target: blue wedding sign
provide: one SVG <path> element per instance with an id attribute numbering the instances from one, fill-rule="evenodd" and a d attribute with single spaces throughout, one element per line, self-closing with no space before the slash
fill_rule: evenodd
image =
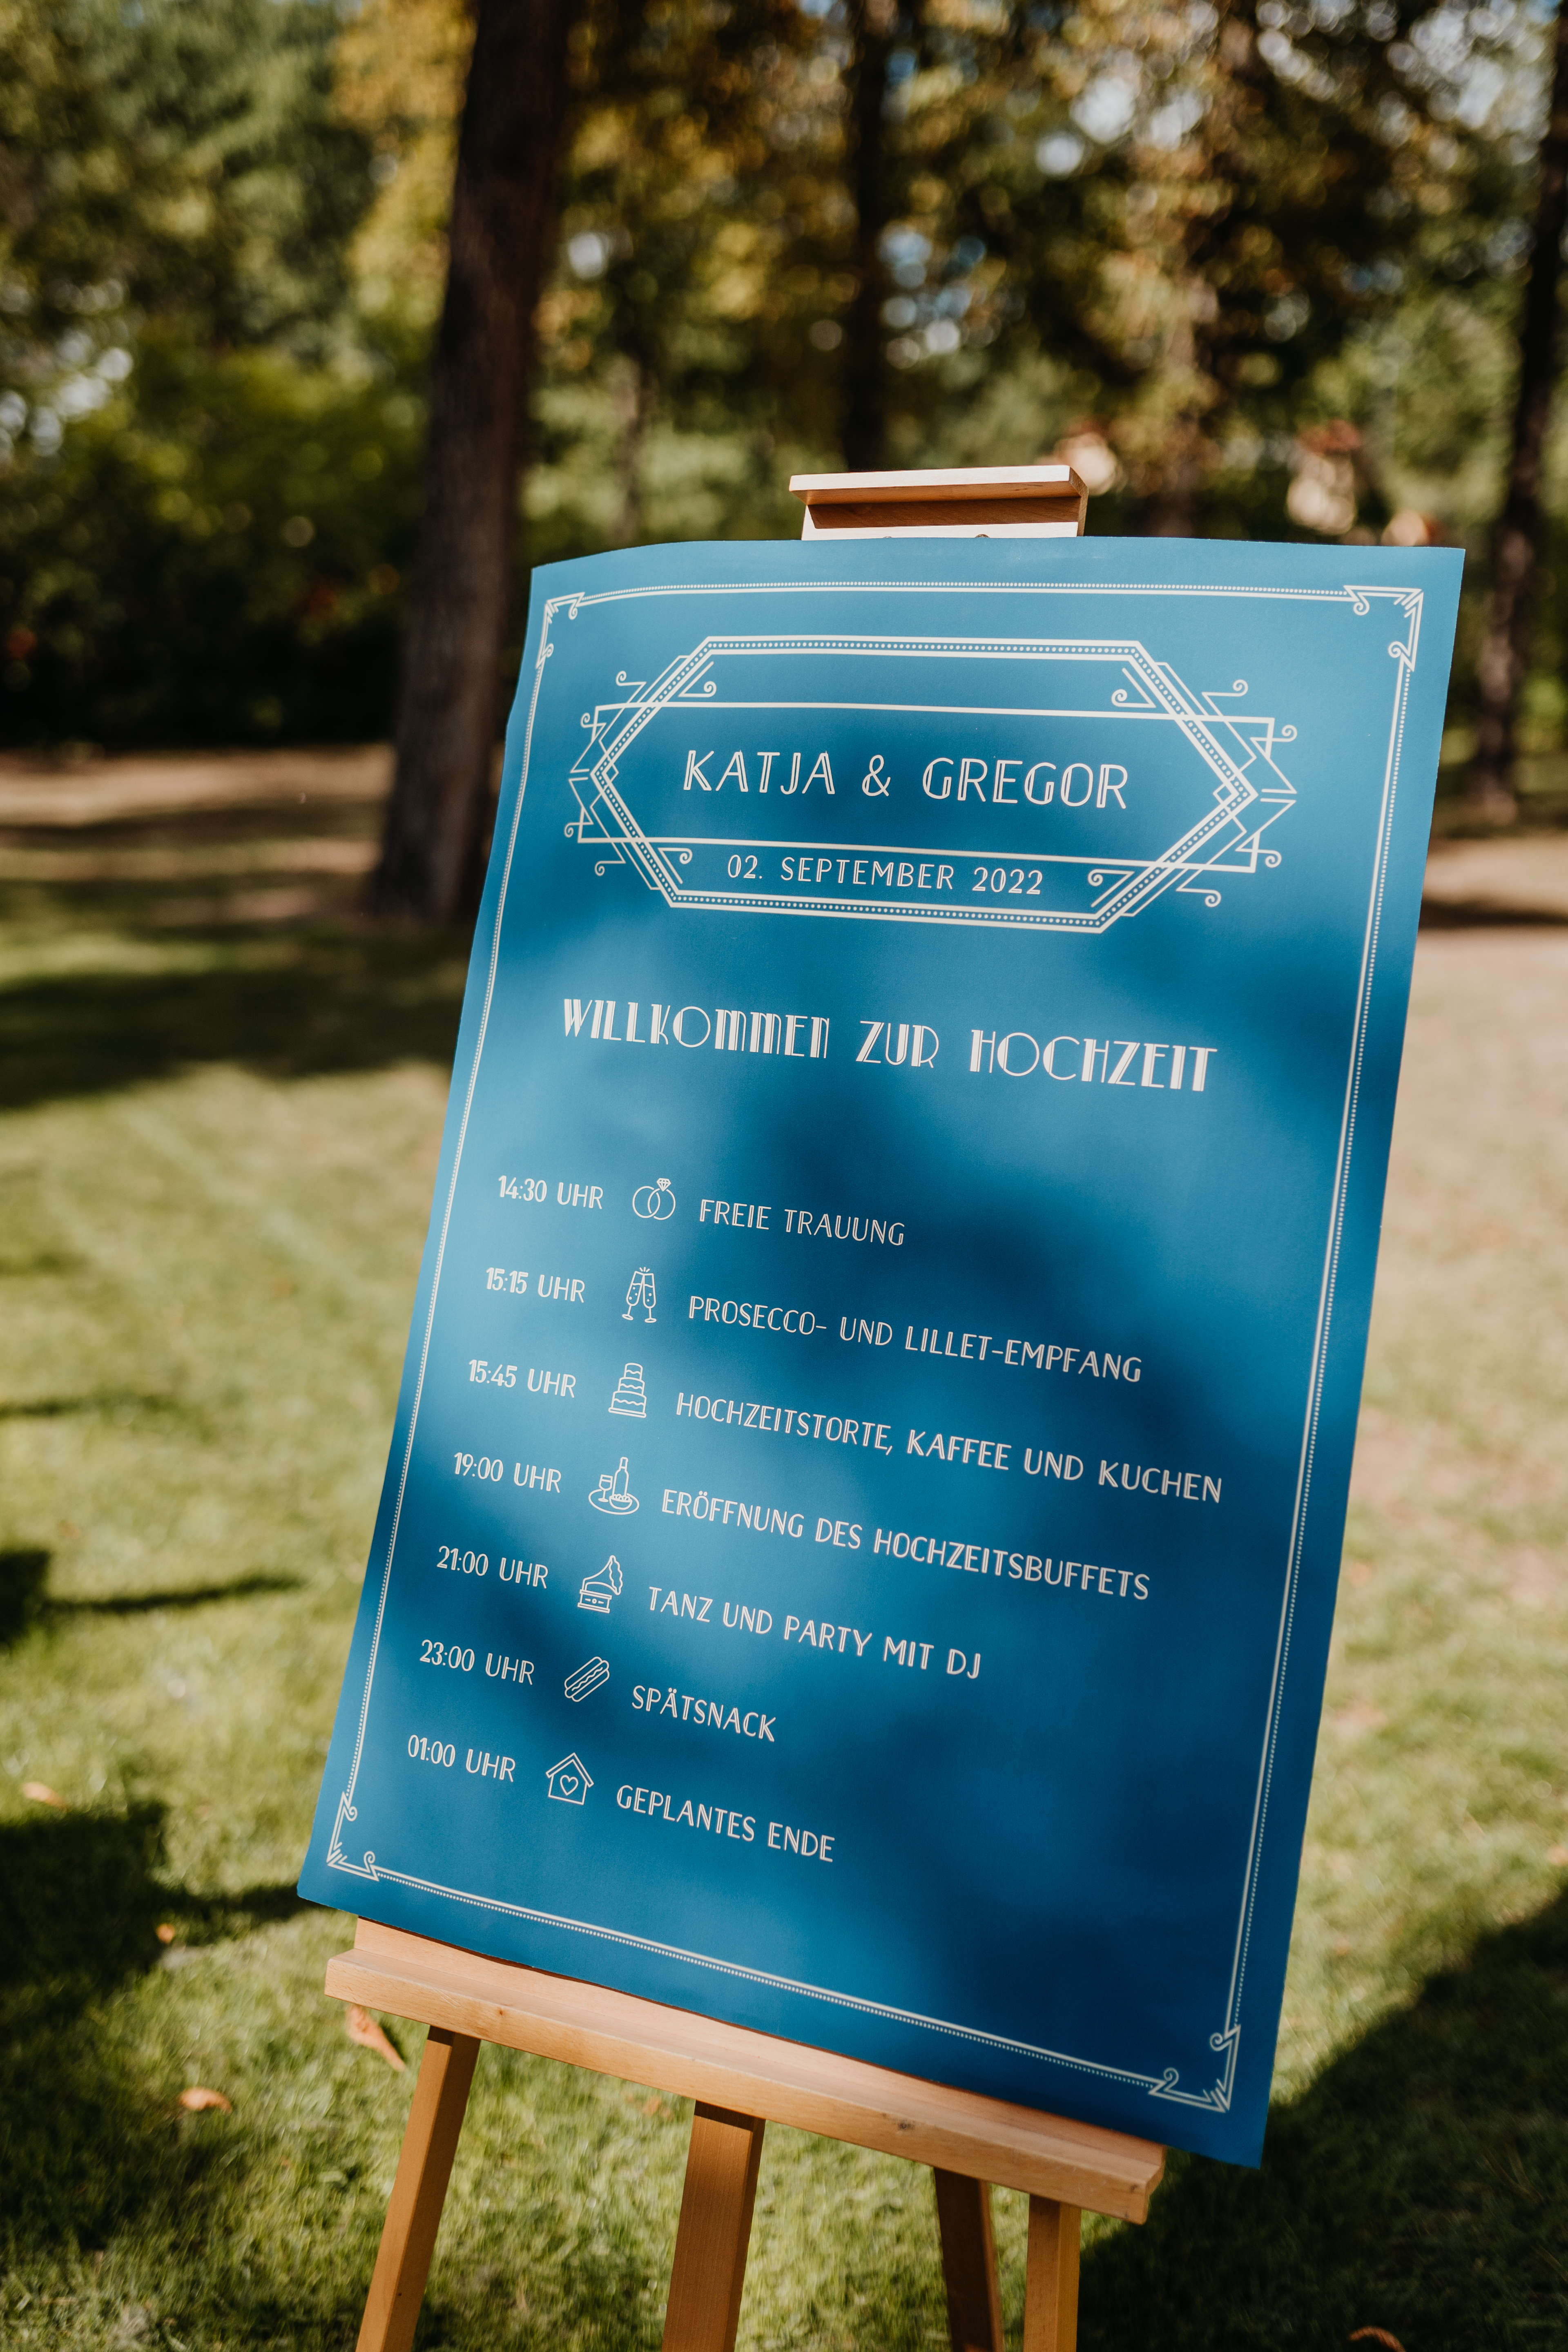
<path id="1" fill-rule="evenodd" d="M 1259 2156 L 1337 1572 L 1380 1211 L 1461 561 L 1446 552 L 1085 539 L 655 547 L 539 572 L 390 1462 L 302 1890 L 381 1921 L 937 2079 L 1243 2162 Z"/>

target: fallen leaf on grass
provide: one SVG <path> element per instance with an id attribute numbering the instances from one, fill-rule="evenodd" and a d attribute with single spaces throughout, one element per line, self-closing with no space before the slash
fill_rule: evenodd
<path id="1" fill-rule="evenodd" d="M 1348 2339 L 1350 2343 L 1371 2342 L 1385 2348 L 1385 2352 L 1405 2352 L 1398 2338 L 1390 2332 L 1380 2327 L 1369 2326 L 1354 2331 Z"/>
<path id="2" fill-rule="evenodd" d="M 405 2063 L 380 2024 L 362 2006 L 350 2004 L 345 2011 L 345 2026 L 350 2038 L 357 2044 L 374 2053 L 396 2071 L 405 2071 Z"/>
<path id="3" fill-rule="evenodd" d="M 172 1923 L 162 1923 L 157 1926 L 154 1931 L 157 1940 L 162 1944 L 166 1946 L 173 1943 L 178 1931 Z"/>
<path id="4" fill-rule="evenodd" d="M 23 1783 L 21 1792 L 26 1800 L 62 1810 L 68 1810 L 67 1801 L 54 1790 L 43 1782 L 28 1780 Z"/>
<path id="5" fill-rule="evenodd" d="M 217 2090 L 201 2086 L 189 2086 L 179 2095 L 178 2105 L 189 2113 L 214 2110 L 226 2113 L 232 2112 L 232 2102 Z"/>

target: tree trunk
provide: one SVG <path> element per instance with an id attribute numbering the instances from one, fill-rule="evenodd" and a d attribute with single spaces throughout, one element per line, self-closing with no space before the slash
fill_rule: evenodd
<path id="1" fill-rule="evenodd" d="M 1558 0 L 1549 115 L 1541 149 L 1539 191 L 1520 340 L 1520 369 L 1508 488 L 1494 541 L 1492 594 L 1479 662 L 1479 711 L 1477 749 L 1466 795 L 1479 812 L 1505 822 L 1516 814 L 1512 780 L 1518 702 L 1531 654 L 1538 585 L 1542 450 L 1549 424 L 1553 383 L 1563 236 L 1568 223 L 1568 0 Z"/>
<path id="2" fill-rule="evenodd" d="M 624 372 L 613 393 L 613 406 L 620 434 L 617 462 L 624 490 L 621 512 L 612 532 L 613 544 L 621 548 L 632 545 L 639 539 L 643 521 L 640 468 L 643 444 L 647 426 L 650 373 L 640 355 L 634 352 L 624 355 Z"/>
<path id="3" fill-rule="evenodd" d="M 1195 415 L 1177 414 L 1168 419 L 1157 484 L 1144 507 L 1143 526 L 1146 535 L 1190 538 L 1201 536 L 1202 491 L 1205 472 L 1203 426 Z M 1178 335 L 1177 348 L 1184 341 L 1190 355 L 1191 336 Z M 1173 365 L 1184 364 L 1178 354 Z M 1190 371 L 1192 362 L 1189 355 L 1184 363 Z"/>
<path id="4" fill-rule="evenodd" d="M 1217 348 L 1222 310 L 1218 292 L 1235 226 L 1237 196 L 1254 173 L 1245 125 L 1259 104 L 1267 77 L 1258 53 L 1256 0 L 1219 0 L 1213 34 L 1210 104 L 1202 124 L 1206 160 L 1203 208 L 1195 210 L 1182 238 L 1181 272 L 1184 304 L 1159 362 L 1167 382 L 1186 389 L 1168 416 L 1157 478 L 1144 505 L 1143 529 L 1151 536 L 1197 537 L 1203 529 L 1205 498 L 1217 456 L 1211 419 L 1225 402 Z"/>
<path id="5" fill-rule="evenodd" d="M 370 903 L 381 917 L 447 921 L 472 900 L 503 686 L 500 671 L 510 613 L 519 480 L 534 348 L 533 314 L 551 255 L 559 155 L 566 109 L 566 38 L 573 0 L 480 0 L 457 159 L 447 288 L 432 373 L 422 521 L 405 653 L 395 777 Z"/>
<path id="6" fill-rule="evenodd" d="M 886 467 L 887 363 L 883 352 L 880 312 L 888 287 L 880 244 L 887 222 L 886 100 L 889 59 L 896 22 L 895 0 L 851 0 L 848 13 L 852 51 L 849 78 L 847 162 L 858 220 L 851 265 L 857 286 L 845 320 L 843 455 L 847 470 L 878 471 Z"/>

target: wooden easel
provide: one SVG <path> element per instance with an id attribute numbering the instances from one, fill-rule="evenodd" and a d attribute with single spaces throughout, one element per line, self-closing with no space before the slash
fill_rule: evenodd
<path id="1" fill-rule="evenodd" d="M 1080 478 L 1065 463 L 1035 466 L 792 477 L 789 488 L 805 507 L 801 537 L 867 539 L 902 535 L 1065 537 L 1083 534 L 1088 494 Z"/>
<path id="2" fill-rule="evenodd" d="M 414 1935 L 361 1921 L 353 1949 L 329 1962 L 325 1989 L 332 1997 L 426 2023 L 429 2029 L 358 2343 L 358 2352 L 409 2352 L 481 2040 L 566 2062 L 697 2101 L 663 2336 L 664 2352 L 733 2352 L 765 2123 L 773 2120 L 932 2167 L 952 2352 L 1005 2352 L 988 2184 L 1029 2194 L 1024 2352 L 1075 2352 L 1081 2210 L 1142 2222 L 1164 2164 L 1158 2145 L 950 2088 L 582 1982 L 485 1958 Z M 802 537 L 1081 536 L 1087 500 L 1084 484 L 1065 464 L 1032 467 L 793 478 L 789 488 L 805 504 Z"/>
<path id="3" fill-rule="evenodd" d="M 1023 2352 L 1072 2352 L 1076 2342 L 1080 2211 L 1086 2210 L 1142 2222 L 1163 2168 L 1163 2149 L 1148 2142 L 944 2086 L 596 1986 L 477 1956 L 402 1931 L 361 1921 L 353 1948 L 328 1963 L 328 1995 L 429 2025 L 358 2344 L 358 2352 L 409 2352 L 481 2040 L 565 2062 L 696 2100 L 663 2338 L 664 2352 L 733 2352 L 764 2130 L 769 2119 L 932 2166 L 952 2352 L 1005 2352 L 988 2183 L 1022 2189 L 1030 2196 Z"/>

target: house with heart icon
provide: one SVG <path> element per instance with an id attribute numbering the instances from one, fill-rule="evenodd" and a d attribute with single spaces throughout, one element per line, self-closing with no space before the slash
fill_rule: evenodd
<path id="1" fill-rule="evenodd" d="M 548 1795 L 551 1799 L 579 1805 L 584 1803 L 586 1792 L 595 1784 L 580 1759 L 574 1752 L 549 1768 L 547 1774 Z"/>

